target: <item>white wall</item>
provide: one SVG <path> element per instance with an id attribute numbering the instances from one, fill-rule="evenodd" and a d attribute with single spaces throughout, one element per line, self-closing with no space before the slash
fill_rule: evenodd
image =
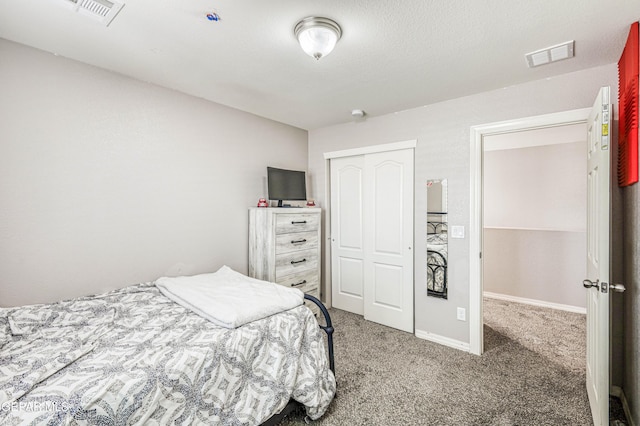
<path id="1" fill-rule="evenodd" d="M 339 150 L 413 139 L 418 139 L 415 160 L 415 218 L 415 313 L 416 329 L 464 343 L 469 343 L 469 322 L 456 320 L 456 307 L 469 308 L 469 247 L 468 232 L 470 220 L 470 126 L 581 108 L 591 107 L 600 86 L 611 85 L 613 93 L 617 93 L 617 72 L 615 64 L 603 66 L 557 77 L 504 88 L 383 116 L 375 117 L 375 111 L 369 111 L 372 115 L 367 120 L 322 128 L 309 132 L 309 171 L 315 176 L 313 192 L 324 208 L 325 204 L 325 163 L 322 153 Z M 424 215 L 426 208 L 426 180 L 435 178 L 448 178 L 449 226 L 460 225 L 465 227 L 465 239 L 449 239 L 449 300 L 426 297 L 426 249 Z M 324 281 L 330 283 L 328 266 L 325 260 Z"/>
<path id="2" fill-rule="evenodd" d="M 561 143 L 520 148 L 485 151 L 483 157 L 484 204 L 483 263 L 483 289 L 487 292 L 582 308 L 586 308 L 586 298 L 582 282 L 586 273 L 586 134 L 586 125 L 579 125 L 582 142 Z M 485 147 L 490 146 L 492 137 L 486 137 Z M 554 134 L 546 135 L 548 143 L 553 141 Z M 521 135 L 511 134 L 514 140 Z"/>
<path id="3" fill-rule="evenodd" d="M 0 306 L 47 302 L 116 288 L 169 275 L 209 272 L 225 264 L 246 273 L 248 258 L 248 208 L 266 193 L 266 165 L 305 170 L 307 166 L 307 132 L 282 124 L 0 39 L 0 288 Z"/>
<path id="4" fill-rule="evenodd" d="M 582 282 L 586 274 L 586 233 L 573 231 L 485 228 L 483 238 L 483 291 L 491 293 L 538 301 L 543 303 L 564 305 L 570 307 L 586 309 L 586 297 Z"/>
<path id="5" fill-rule="evenodd" d="M 584 129 L 584 140 L 579 142 L 556 144 L 503 150 L 485 151 L 483 156 L 484 202 L 484 227 L 512 228 L 586 232 L 586 125 Z"/>

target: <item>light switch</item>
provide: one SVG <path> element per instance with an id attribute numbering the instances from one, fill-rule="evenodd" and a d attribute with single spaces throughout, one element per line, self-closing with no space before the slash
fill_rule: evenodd
<path id="1" fill-rule="evenodd" d="M 457 238 L 461 239 L 464 238 L 464 234 L 465 234 L 464 230 L 464 226 L 451 226 L 451 238 Z"/>

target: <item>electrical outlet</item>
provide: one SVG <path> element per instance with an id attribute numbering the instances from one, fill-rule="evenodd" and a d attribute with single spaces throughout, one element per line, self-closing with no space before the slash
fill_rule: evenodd
<path id="1" fill-rule="evenodd" d="M 465 321 L 466 319 L 466 312 L 465 308 L 459 307 L 457 309 L 457 319 L 461 321 Z"/>

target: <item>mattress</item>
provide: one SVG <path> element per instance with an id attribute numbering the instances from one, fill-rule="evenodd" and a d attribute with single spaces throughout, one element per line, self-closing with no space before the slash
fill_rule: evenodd
<path id="1" fill-rule="evenodd" d="M 335 378 L 329 368 L 323 336 L 311 311 L 303 305 L 232 330 L 220 327 L 168 299 L 150 282 L 104 294 L 51 304 L 0 309 L 0 424 L 137 424 L 141 425 L 192 424 L 257 425 L 281 410 L 292 397 L 304 405 L 310 418 L 317 419 L 325 412 L 335 393 Z"/>

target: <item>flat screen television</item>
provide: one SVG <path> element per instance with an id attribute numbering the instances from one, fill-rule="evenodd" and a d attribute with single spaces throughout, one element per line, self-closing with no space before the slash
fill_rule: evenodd
<path id="1" fill-rule="evenodd" d="M 278 207 L 283 207 L 283 200 L 306 200 L 306 176 L 304 171 L 298 171 L 267 167 L 268 193 L 269 200 L 278 200 Z"/>

